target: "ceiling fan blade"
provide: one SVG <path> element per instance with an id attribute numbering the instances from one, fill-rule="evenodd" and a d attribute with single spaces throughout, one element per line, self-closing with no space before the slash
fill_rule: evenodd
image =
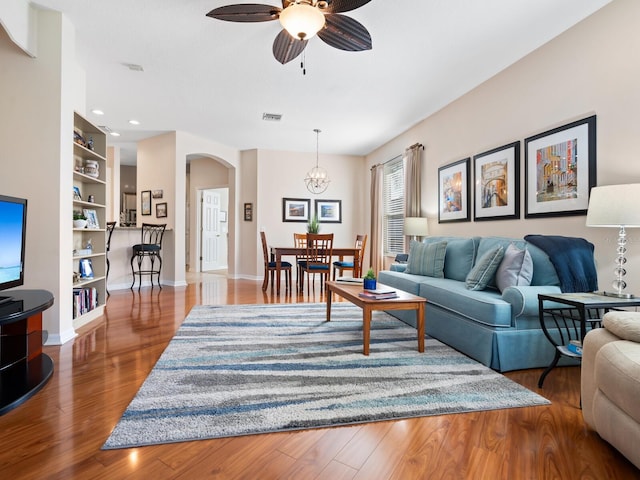
<path id="1" fill-rule="evenodd" d="M 325 17 L 326 22 L 324 27 L 317 34 L 319 38 L 329 45 L 335 48 L 347 51 L 360 51 L 372 49 L 372 43 L 370 33 L 362 24 L 350 17 L 337 14 L 327 14 Z"/>
<path id="2" fill-rule="evenodd" d="M 342 13 L 356 9 L 370 2 L 370 0 L 331 0 L 326 8 L 322 9 L 323 12 L 328 13 Z"/>
<path id="3" fill-rule="evenodd" d="M 284 28 L 276 37 L 273 44 L 273 55 L 281 64 L 285 64 L 299 56 L 305 48 L 307 44 L 307 40 L 301 40 L 293 38 Z"/>
<path id="4" fill-rule="evenodd" d="M 280 13 L 282 9 L 276 6 L 263 4 L 237 4 L 224 6 L 212 10 L 205 16 L 221 20 L 236 22 L 258 22 L 274 20 L 278 19 Z"/>

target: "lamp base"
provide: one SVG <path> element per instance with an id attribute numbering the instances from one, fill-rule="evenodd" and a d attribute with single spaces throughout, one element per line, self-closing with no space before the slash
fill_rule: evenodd
<path id="1" fill-rule="evenodd" d="M 613 297 L 617 298 L 630 299 L 634 298 L 636 297 L 632 294 L 628 293 L 624 293 L 610 292 L 605 291 L 601 292 L 601 295 Z"/>

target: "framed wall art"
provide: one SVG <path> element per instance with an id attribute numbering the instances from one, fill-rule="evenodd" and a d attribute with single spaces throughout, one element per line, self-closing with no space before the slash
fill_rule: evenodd
<path id="1" fill-rule="evenodd" d="M 282 198 L 282 222 L 308 222 L 310 215 L 309 213 L 310 209 L 310 200 L 308 199 Z"/>
<path id="2" fill-rule="evenodd" d="M 474 221 L 514 219 L 520 218 L 520 142 L 518 141 L 474 156 Z"/>
<path id="3" fill-rule="evenodd" d="M 315 199 L 315 210 L 319 223 L 341 223 L 342 214 L 341 209 L 341 200 L 321 200 Z"/>
<path id="4" fill-rule="evenodd" d="M 151 215 L 151 190 L 141 191 L 141 215 Z"/>
<path id="5" fill-rule="evenodd" d="M 167 205 L 166 201 L 161 203 L 156 203 L 156 217 L 159 218 L 166 218 L 167 216 Z"/>
<path id="6" fill-rule="evenodd" d="M 587 211 L 590 190 L 596 183 L 596 116 L 592 116 L 525 139 L 525 218 L 552 216 L 585 215 Z"/>
<path id="7" fill-rule="evenodd" d="M 462 222 L 470 220 L 470 201 L 469 188 L 470 166 L 470 158 L 466 158 L 442 167 L 438 168 L 438 194 L 439 202 L 438 223 L 453 222 Z"/>
<path id="8" fill-rule="evenodd" d="M 244 221 L 252 221 L 253 208 L 253 204 L 251 203 L 244 203 Z"/>

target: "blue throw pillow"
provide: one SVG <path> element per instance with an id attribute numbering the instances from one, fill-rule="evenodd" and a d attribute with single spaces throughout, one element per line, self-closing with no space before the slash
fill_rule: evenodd
<path id="1" fill-rule="evenodd" d="M 467 276 L 466 279 L 466 287 L 471 290 L 484 290 L 493 278 L 504 256 L 504 248 L 501 246 L 497 246 L 486 252 L 483 256 L 479 258 L 474 266 Z"/>
<path id="2" fill-rule="evenodd" d="M 444 264 L 447 242 L 443 241 L 426 244 L 421 242 L 411 241 L 406 273 L 428 276 L 438 278 L 444 278 Z"/>

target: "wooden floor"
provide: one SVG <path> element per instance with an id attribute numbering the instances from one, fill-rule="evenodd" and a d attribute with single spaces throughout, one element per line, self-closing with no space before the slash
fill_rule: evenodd
<path id="1" fill-rule="evenodd" d="M 74 341 L 59 347 L 44 347 L 55 363 L 55 375 L 45 388 L 24 404 L 0 418 L 0 479 L 189 479 L 385 479 L 640 479 L 640 472 L 596 434 L 585 427 L 579 406 L 579 367 L 558 368 L 548 376 L 543 390 L 536 387 L 540 369 L 508 373 L 507 377 L 549 398 L 553 405 L 383 422 L 353 426 L 180 443 L 103 452 L 100 448 L 193 304 L 235 304 L 324 301 L 317 287 L 309 296 L 263 294 L 258 281 L 228 280 L 222 275 L 204 274 L 186 288 L 112 292 L 103 321 L 84 327 Z"/>

